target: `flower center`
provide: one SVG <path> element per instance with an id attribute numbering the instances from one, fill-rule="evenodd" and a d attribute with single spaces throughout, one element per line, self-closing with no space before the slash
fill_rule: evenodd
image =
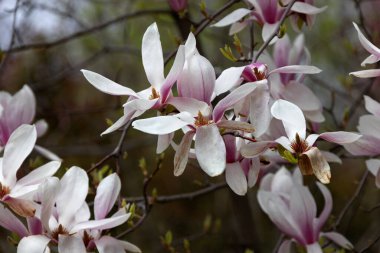
<path id="1" fill-rule="evenodd" d="M 58 241 L 59 235 L 69 235 L 69 233 L 67 229 L 65 228 L 60 224 L 56 229 L 52 231 L 51 236 L 51 237 L 57 241 Z"/>
<path id="2" fill-rule="evenodd" d="M 246 80 L 244 81 L 251 82 L 258 81 L 266 79 L 268 74 L 268 68 L 265 64 L 259 63 L 254 63 L 245 67 L 244 72 L 243 70 L 242 77 Z"/>
<path id="3" fill-rule="evenodd" d="M 5 196 L 10 193 L 10 191 L 9 187 L 5 186 L 6 185 L 2 185 L 0 182 L 0 199 L 1 199 Z"/>
<path id="4" fill-rule="evenodd" d="M 85 246 L 87 247 L 90 242 L 94 239 L 91 235 L 86 232 L 88 231 L 84 231 L 82 239 Z"/>
<path id="5" fill-rule="evenodd" d="M 195 119 L 195 126 L 199 127 L 202 126 L 210 124 L 214 121 L 210 120 L 207 119 L 209 118 L 204 117 L 200 111 L 199 110 L 198 115 Z"/>
<path id="6" fill-rule="evenodd" d="M 310 148 L 307 142 L 299 137 L 298 133 L 296 133 L 296 137 L 294 141 L 291 143 L 291 147 L 294 152 L 298 154 L 301 154 L 309 150 Z"/>
<path id="7" fill-rule="evenodd" d="M 152 88 L 152 92 L 150 96 L 149 97 L 150 100 L 157 99 L 155 98 L 160 98 L 160 95 L 158 91 L 153 87 Z"/>

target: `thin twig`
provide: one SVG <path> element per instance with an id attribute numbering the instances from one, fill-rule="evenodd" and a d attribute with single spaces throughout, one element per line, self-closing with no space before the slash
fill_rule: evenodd
<path id="1" fill-rule="evenodd" d="M 260 48 L 254 58 L 253 62 L 256 62 L 259 57 L 264 51 L 268 46 L 273 39 L 273 38 L 277 36 L 282 25 L 285 21 L 287 17 L 290 12 L 293 5 L 296 1 L 297 0 L 292 0 L 292 2 L 288 4 L 288 5 L 286 9 L 276 27 L 272 34 L 270 36 Z"/>
<path id="2" fill-rule="evenodd" d="M 380 241 L 380 233 L 372 242 L 367 245 L 362 249 L 359 251 L 358 252 L 358 253 L 362 253 L 367 251 L 368 250 L 379 241 Z"/>

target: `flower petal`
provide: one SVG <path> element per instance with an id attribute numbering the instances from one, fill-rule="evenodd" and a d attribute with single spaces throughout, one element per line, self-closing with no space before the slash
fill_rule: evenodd
<path id="1" fill-rule="evenodd" d="M 322 233 L 321 235 L 327 238 L 332 241 L 336 244 L 346 249 L 350 249 L 349 250 L 353 249 L 353 245 L 342 235 L 336 232 L 325 232 L 327 233 Z"/>
<path id="2" fill-rule="evenodd" d="M 376 101 L 370 97 L 368 96 L 364 96 L 365 106 L 366 110 L 372 114 L 377 117 L 380 117 L 380 103 Z"/>
<path id="3" fill-rule="evenodd" d="M 169 133 L 171 134 L 159 135 L 158 134 L 157 146 L 156 150 L 156 154 L 159 154 L 163 152 L 169 147 L 172 140 L 174 136 L 174 133 Z"/>
<path id="4" fill-rule="evenodd" d="M 58 178 L 52 177 L 54 178 L 50 178 L 46 179 L 44 183 L 40 185 L 40 186 L 38 190 L 39 196 L 41 196 L 41 210 L 40 219 L 45 229 L 49 232 L 51 232 L 49 224 L 49 221 L 51 217 L 54 205 L 55 205 L 56 199 L 60 191 L 60 182 Z"/>
<path id="5" fill-rule="evenodd" d="M 327 8 L 327 6 L 326 6 L 319 8 L 304 2 L 295 2 L 292 7 L 291 10 L 291 11 L 303 14 L 309 15 L 313 15 L 318 14 L 326 10 Z"/>
<path id="6" fill-rule="evenodd" d="M 360 78 L 372 78 L 380 76 L 380 69 L 368 69 L 370 70 L 365 70 L 348 73 L 351 75 L 353 75 Z"/>
<path id="7" fill-rule="evenodd" d="M 270 141 L 260 141 L 256 142 L 251 142 L 243 146 L 242 147 L 240 151 L 242 156 L 248 158 L 252 158 L 257 156 L 266 151 L 268 148 L 276 146 L 276 142 Z"/>
<path id="8" fill-rule="evenodd" d="M 373 64 L 379 61 L 380 60 L 380 56 L 377 56 L 372 54 L 369 56 L 364 60 L 363 61 L 361 64 L 362 68 L 363 67 L 368 64 Z"/>
<path id="9" fill-rule="evenodd" d="M 260 158 L 258 157 L 254 157 L 256 158 L 252 159 L 252 163 L 249 168 L 248 175 L 248 187 L 252 187 L 256 184 L 259 174 L 261 166 L 260 162 Z"/>
<path id="10" fill-rule="evenodd" d="M 270 107 L 269 103 L 270 97 L 267 84 L 260 84 L 257 88 L 252 94 L 250 98 L 250 111 L 249 115 L 250 121 L 253 126 L 256 130 L 255 133 L 255 137 L 257 138 L 264 134 L 267 130 L 270 124 L 271 118 Z"/>
<path id="11" fill-rule="evenodd" d="M 290 66 L 286 66 L 275 69 L 269 72 L 269 75 L 276 73 L 290 73 L 309 74 L 317 74 L 321 72 L 322 70 L 314 66 L 304 65 L 288 65 Z"/>
<path id="12" fill-rule="evenodd" d="M 322 249 L 318 242 L 313 242 L 315 243 L 306 245 L 306 249 L 307 253 L 323 253 Z"/>
<path id="13" fill-rule="evenodd" d="M 366 165 L 368 169 L 376 178 L 376 185 L 379 189 L 380 187 L 380 160 L 378 159 L 370 159 L 366 161 Z"/>
<path id="14" fill-rule="evenodd" d="M 277 253 L 291 253 L 291 247 L 292 241 L 290 240 L 283 240 L 279 248 Z"/>
<path id="15" fill-rule="evenodd" d="M 174 116 L 168 115 L 170 116 L 161 116 L 144 119 L 133 121 L 132 126 L 136 129 L 146 133 L 159 135 L 168 134 L 174 132 L 179 129 L 180 129 L 185 126 L 189 123 L 180 119 L 180 115 L 176 115 Z M 189 114 L 185 112 L 183 113 L 179 113 L 182 114 Z"/>
<path id="16" fill-rule="evenodd" d="M 24 224 L 7 208 L 1 204 L 0 205 L 0 226 L 15 233 L 22 238 L 23 237 L 27 236 L 29 233 Z"/>
<path id="17" fill-rule="evenodd" d="M 225 170 L 226 176 L 226 181 L 229 186 L 233 192 L 234 192 L 238 195 L 242 196 L 246 194 L 247 192 L 248 187 L 247 183 L 247 179 L 243 170 L 239 162 L 234 162 L 236 163 L 228 163 L 226 166 L 226 172 Z"/>
<path id="18" fill-rule="evenodd" d="M 75 233 L 79 231 L 89 229 L 93 229 L 104 230 L 116 227 L 126 222 L 130 216 L 131 215 L 129 212 L 128 214 L 124 214 L 115 216 L 108 218 L 97 220 L 91 220 L 82 222 L 75 225 L 70 231 L 71 233 Z"/>
<path id="19" fill-rule="evenodd" d="M 319 137 L 327 141 L 339 144 L 346 144 L 354 142 L 358 140 L 361 136 L 361 135 L 355 133 L 340 131 L 336 131 L 338 132 L 326 132 L 319 135 Z"/>
<path id="20" fill-rule="evenodd" d="M 96 194 L 94 201 L 94 215 L 96 220 L 105 218 L 114 205 L 118 197 L 121 188 L 121 184 L 120 179 L 116 173 L 113 173 L 102 180 L 99 185 L 97 189 Z"/>
<path id="21" fill-rule="evenodd" d="M 188 157 L 192 142 L 195 133 L 191 131 L 188 131 L 183 137 L 175 154 L 174 159 L 174 175 L 176 176 L 180 176 L 184 171 L 186 167 L 188 161 Z"/>
<path id="22" fill-rule="evenodd" d="M 331 174 L 329 165 L 318 148 L 314 147 L 312 147 L 307 151 L 303 153 L 302 154 L 299 158 L 299 163 L 298 163 L 301 170 L 302 174 L 307 175 L 314 174 L 322 183 L 327 184 L 330 182 Z"/>
<path id="23" fill-rule="evenodd" d="M 54 161 L 62 161 L 62 159 L 51 151 L 45 148 L 38 145 L 35 145 L 34 150 L 44 157 L 49 160 Z"/>
<path id="24" fill-rule="evenodd" d="M 7 199 L 2 202 L 6 204 L 7 204 L 9 208 L 11 208 L 14 212 L 20 216 L 25 217 L 34 217 L 36 210 L 36 208 L 37 204 L 30 200 L 21 199 L 17 199 L 9 197 Z"/>
<path id="25" fill-rule="evenodd" d="M 203 115 L 207 115 L 209 110 L 209 105 L 206 103 L 193 98 L 183 97 L 170 97 L 167 102 L 167 103 L 172 105 L 181 112 L 187 112 L 191 114 L 192 116 L 196 117 L 200 111 Z"/>
<path id="26" fill-rule="evenodd" d="M 324 207 L 321 213 L 318 218 L 318 223 L 316 228 L 316 231 L 320 231 L 327 220 L 331 212 L 333 204 L 333 200 L 330 192 L 326 186 L 318 182 L 317 181 L 317 185 L 321 192 L 324 198 Z"/>
<path id="27" fill-rule="evenodd" d="M 322 106 L 320 101 L 316 95 L 306 86 L 303 84 L 293 81 L 292 81 L 286 85 L 282 92 L 282 96 L 284 99 L 297 105 L 301 110 L 306 111 L 310 111 L 321 110 Z"/>
<path id="28" fill-rule="evenodd" d="M 241 82 L 241 76 L 245 66 L 241 66 L 243 67 L 232 67 L 225 70 L 224 70 L 216 80 L 215 87 L 215 92 L 217 96 L 234 88 L 238 86 Z"/>
<path id="29" fill-rule="evenodd" d="M 114 95 L 122 95 L 133 96 L 138 97 L 138 96 L 133 90 L 129 88 L 116 83 L 105 77 L 97 73 L 87 70 L 82 69 L 81 71 L 89 83 L 99 90 L 107 94 Z"/>
<path id="30" fill-rule="evenodd" d="M 380 49 L 378 48 L 367 39 L 360 30 L 356 23 L 353 22 L 354 27 L 357 31 L 359 39 L 359 40 L 363 47 L 370 53 L 375 55 L 376 56 L 380 56 Z"/>
<path id="31" fill-rule="evenodd" d="M 47 247 L 50 240 L 48 237 L 41 235 L 31 235 L 33 236 L 24 237 L 19 243 L 17 249 L 17 253 L 44 253 L 47 251 L 45 251 Z"/>
<path id="32" fill-rule="evenodd" d="M 39 120 L 34 124 L 36 128 L 38 138 L 39 137 L 43 136 L 47 131 L 48 129 L 48 124 L 45 120 L 41 119 L 42 120 Z"/>
<path id="33" fill-rule="evenodd" d="M 230 120 L 222 120 L 217 123 L 217 125 L 220 129 L 221 128 L 232 130 L 242 131 L 248 133 L 252 133 L 256 130 L 255 129 L 252 124 L 251 124 L 247 122 Z"/>
<path id="34" fill-rule="evenodd" d="M 222 27 L 227 26 L 236 22 L 240 20 L 247 15 L 251 13 L 251 10 L 243 8 L 238 8 L 240 9 L 235 10 L 216 23 L 211 26 L 218 27 Z"/>
<path id="35" fill-rule="evenodd" d="M 141 251 L 138 247 L 128 242 L 118 240 L 110 236 L 103 236 L 98 240 L 94 241 L 99 252 L 100 253 L 118 253 L 123 252 L 126 250 L 129 252 L 140 253 Z"/>
<path id="36" fill-rule="evenodd" d="M 195 142 L 195 148 L 196 156 L 201 168 L 210 176 L 212 177 L 220 175 L 224 171 L 226 164 L 226 150 L 224 142 L 219 132 L 219 130 L 215 124 L 203 126 L 197 128 Z"/>
<path id="37" fill-rule="evenodd" d="M 358 156 L 364 155 L 365 156 L 372 156 L 380 154 L 380 139 L 377 138 L 373 136 L 367 135 L 363 135 L 360 139 L 352 143 L 346 144 L 343 145 L 346 150 L 352 154 Z"/>
<path id="38" fill-rule="evenodd" d="M 59 235 L 58 242 L 58 252 L 61 253 L 74 253 L 72 252 L 79 253 L 87 253 L 84 243 L 80 237 L 72 236 Z"/>
<path id="39" fill-rule="evenodd" d="M 294 140 L 297 133 L 301 139 L 305 139 L 306 131 L 306 124 L 304 116 L 300 108 L 294 104 L 289 102 L 285 100 L 280 99 L 275 102 L 272 106 L 271 111 L 272 115 L 277 119 L 281 120 L 284 126 L 287 135 L 290 140 Z"/>
<path id="40" fill-rule="evenodd" d="M 5 147 L 3 159 L 2 170 L 3 177 L 5 181 L 4 184 L 11 188 L 15 185 L 16 181 L 16 174 L 21 165 L 33 149 L 34 145 L 36 141 L 37 135 L 35 127 L 30 125 L 22 125 L 14 131 L 10 137 Z"/>
<path id="41" fill-rule="evenodd" d="M 142 58 L 143 64 L 149 83 L 154 87 L 160 89 L 164 81 L 164 65 L 162 48 L 161 44 L 159 31 L 156 23 L 152 23 L 147 29 L 143 36 L 142 45 Z"/>

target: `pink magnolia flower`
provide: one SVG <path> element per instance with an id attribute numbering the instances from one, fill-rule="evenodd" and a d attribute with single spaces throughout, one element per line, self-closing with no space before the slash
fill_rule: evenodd
<path id="1" fill-rule="evenodd" d="M 380 59 L 380 49 L 371 43 L 363 34 L 358 27 L 357 24 L 353 23 L 354 26 L 358 33 L 359 40 L 362 45 L 370 54 L 361 64 L 363 67 L 367 64 L 372 64 L 378 62 Z M 368 70 L 364 70 L 360 71 L 352 72 L 350 74 L 360 78 L 369 78 L 376 77 L 380 76 L 380 69 L 372 69 Z"/>
<path id="2" fill-rule="evenodd" d="M 34 147 L 36 141 L 37 135 L 36 127 L 29 125 L 22 125 L 13 131 L 4 148 L 3 156 L 0 160 L 0 202 L 1 202 L 9 207 L 18 214 L 25 217 L 30 217 L 34 216 L 36 206 L 32 201 L 33 194 L 38 188 L 41 183 L 47 178 L 51 177 L 59 168 L 61 163 L 58 161 L 52 161 L 34 170 L 22 178 L 18 180 L 16 176 L 17 172 L 28 155 L 30 154 Z"/>
<path id="3" fill-rule="evenodd" d="M 170 6 L 174 11 L 179 12 L 184 11 L 187 7 L 188 3 L 187 0 L 168 0 L 168 2 Z"/>
<path id="4" fill-rule="evenodd" d="M 262 32 L 262 36 L 265 42 L 274 31 L 278 24 L 286 8 L 280 5 L 278 0 L 248 0 L 248 2 L 255 8 L 252 10 L 245 8 L 240 8 L 234 11 L 219 21 L 212 26 L 218 27 L 222 27 L 226 26 L 231 25 L 229 33 L 231 35 L 239 32 L 247 26 L 252 20 L 257 22 L 263 26 Z M 297 1 L 292 7 L 291 11 L 298 14 L 303 15 L 306 17 L 315 15 L 319 13 L 324 11 L 327 7 L 318 8 L 312 5 L 314 1 Z M 281 1 L 285 4 L 289 4 L 286 1 Z M 306 23 L 311 24 L 311 21 Z M 307 20 L 313 20 L 308 18 Z"/>
<path id="5" fill-rule="evenodd" d="M 75 252 L 82 253 L 87 252 L 87 248 L 92 250 L 96 246 L 101 253 L 106 253 L 105 248 L 109 246 L 107 243 L 112 240 L 116 249 L 120 248 L 129 250 L 133 252 L 140 252 L 136 246 L 116 240 L 107 236 L 103 238 L 100 231 L 115 227 L 127 221 L 130 215 L 126 213 L 124 208 L 109 218 L 105 218 L 112 207 L 117 196 L 119 187 L 118 180 L 115 175 L 111 175 L 103 180 L 97 192 L 95 204 L 95 220 L 90 220 L 90 209 L 85 201 L 88 191 L 88 178 L 87 174 L 83 169 L 74 166 L 70 168 L 60 180 L 56 178 L 51 178 L 45 181 L 39 189 L 38 196 L 41 206 L 37 215 L 41 224 L 36 223 L 35 234 L 24 237 L 18 245 L 17 253 L 22 253 L 31 252 L 30 249 L 33 249 L 35 253 L 43 253 L 49 249 L 48 244 L 51 242 L 58 245 L 58 252 L 63 253 Z M 113 187 L 109 187 L 110 183 L 115 184 Z"/>
<path id="6" fill-rule="evenodd" d="M 189 152 L 193 138 L 195 137 L 195 155 L 201 167 L 208 175 L 213 176 L 219 175 L 224 171 L 226 164 L 226 148 L 222 137 L 218 128 L 240 130 L 251 133 L 254 129 L 251 124 L 244 122 L 224 120 L 223 117 L 225 111 L 232 108 L 235 104 L 251 93 L 261 84 L 266 83 L 266 79 L 262 81 L 247 83 L 237 88 L 219 102 L 211 113 L 210 107 L 205 110 L 200 109 L 196 118 L 190 113 L 185 110 L 178 114 L 170 115 L 138 120 L 134 121 L 132 125 L 134 128 L 147 133 L 159 135 L 169 134 L 185 127 L 185 134 L 177 150 L 174 160 L 174 174 L 177 176 L 181 175 L 186 167 L 189 156 Z"/>
<path id="7" fill-rule="evenodd" d="M 3 149 L 10 137 L 13 132 L 20 126 L 24 124 L 32 124 L 34 120 L 36 111 L 36 100 L 33 92 L 28 85 L 24 85 L 22 89 L 12 96 L 12 95 L 5 91 L 0 92 L 0 149 Z M 50 151 L 40 146 L 36 145 L 35 146 L 36 151 L 47 158 L 51 160 L 57 160 L 59 161 L 62 160 Z M 37 136 L 39 137 L 45 134 L 48 128 L 48 123 L 44 120 L 38 120 L 35 124 L 37 132 Z"/>
<path id="8" fill-rule="evenodd" d="M 324 208 L 318 217 L 316 204 L 308 188 L 302 185 L 302 177 L 298 171 L 292 175 L 285 168 L 281 168 L 276 174 L 268 174 L 262 179 L 258 193 L 258 200 L 262 209 L 269 217 L 274 224 L 287 236 L 292 239 L 283 241 L 278 252 L 291 252 L 291 244 L 294 242 L 304 247 L 308 253 L 323 253 L 322 249 L 318 242 L 322 236 L 342 247 L 346 249 L 353 249 L 352 244 L 341 234 L 334 232 L 323 232 L 321 231 L 331 212 L 332 208 L 332 198 L 328 188 L 318 182 L 317 185 L 323 195 L 325 203 Z"/>
<path id="9" fill-rule="evenodd" d="M 185 50 L 182 44 L 179 48 L 172 67 L 168 75 L 164 78 L 164 64 L 163 55 L 159 32 L 156 23 L 149 26 L 144 34 L 142 42 L 142 59 L 147 78 L 151 86 L 148 88 L 139 92 L 136 92 L 129 88 L 118 84 L 94 72 L 86 70 L 81 70 L 87 80 L 96 88 L 105 93 L 113 95 L 123 95 L 130 96 L 128 100 L 124 105 L 124 115 L 110 127 L 101 134 L 106 134 L 115 131 L 132 119 L 139 116 L 149 109 L 159 109 L 168 102 L 167 101 L 171 94 L 171 88 L 176 81 L 183 68 L 185 60 Z"/>
<path id="10" fill-rule="evenodd" d="M 313 146 L 317 139 L 321 138 L 327 141 L 339 144 L 344 144 L 351 143 L 359 139 L 360 135 L 353 133 L 340 131 L 336 132 L 327 132 L 320 134 L 311 134 L 306 137 L 306 122 L 303 114 L 299 107 L 287 101 L 279 99 L 275 102 L 271 108 L 271 112 L 273 117 L 281 121 L 284 127 L 287 136 L 283 136 L 275 140 L 278 143 L 291 153 L 296 156 L 302 174 L 306 175 L 310 175 L 314 174 L 322 183 L 329 183 L 331 177 L 330 168 L 325 158 L 317 147 Z"/>

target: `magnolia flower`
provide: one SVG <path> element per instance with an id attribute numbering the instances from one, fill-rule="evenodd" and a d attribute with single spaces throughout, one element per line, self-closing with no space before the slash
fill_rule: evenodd
<path id="1" fill-rule="evenodd" d="M 138 248 L 127 243 L 123 243 L 113 238 L 101 236 L 101 231 L 115 227 L 127 221 L 130 215 L 126 213 L 124 209 L 119 211 L 113 216 L 109 218 L 105 218 L 112 207 L 118 193 L 119 186 L 115 175 L 111 175 L 102 181 L 97 192 L 95 204 L 95 220 L 90 220 L 90 213 L 88 205 L 85 201 L 88 191 L 88 178 L 87 174 L 83 169 L 74 166 L 69 169 L 61 179 L 53 178 L 48 179 L 39 187 L 38 195 L 41 205 L 39 213 L 35 215 L 39 218 L 40 223 L 36 222 L 35 234 L 22 238 L 18 246 L 17 252 L 22 253 L 31 252 L 31 248 L 37 253 L 44 253 L 48 249 L 48 244 L 51 242 L 57 245 L 60 253 L 72 252 L 85 253 L 89 249 L 93 249 L 95 244 L 100 253 L 106 253 L 105 248 L 109 247 L 110 239 L 114 244 L 114 248 L 118 249 L 121 247 L 134 252 L 139 252 Z M 115 183 L 114 187 L 110 187 L 109 183 Z"/>
<path id="2" fill-rule="evenodd" d="M 34 216 L 35 210 L 35 204 L 31 201 L 32 195 L 38 188 L 41 183 L 47 178 L 51 177 L 59 168 L 61 163 L 58 161 L 52 161 L 32 171 L 21 179 L 17 180 L 16 174 L 24 161 L 33 149 L 36 141 L 37 135 L 36 127 L 29 125 L 21 125 L 10 136 L 5 146 L 3 156 L 0 160 L 0 201 L 9 207 L 15 212 L 20 215 L 26 217 Z"/>
<path id="3" fill-rule="evenodd" d="M 355 22 L 353 24 L 358 33 L 359 40 L 362 45 L 370 54 L 361 64 L 361 66 L 365 66 L 367 64 L 372 64 L 378 62 L 380 59 L 380 49 L 371 43 L 362 33 Z M 364 70 L 360 71 L 352 72 L 350 74 L 360 78 L 369 78 L 376 77 L 380 76 L 380 69 L 372 69 L 368 70 Z"/>
<path id="4" fill-rule="evenodd" d="M 36 100 L 33 92 L 28 85 L 24 85 L 22 89 L 12 96 L 12 95 L 4 91 L 0 92 L 0 149 L 2 150 L 7 143 L 11 135 L 17 128 L 23 124 L 31 124 L 34 120 L 35 115 L 36 111 Z M 62 160 L 50 151 L 40 146 L 35 145 L 35 149 L 42 155 L 51 160 L 57 160 L 59 161 Z M 37 136 L 39 137 L 45 134 L 48 128 L 48 123 L 44 120 L 38 120 L 35 124 L 37 132 Z"/>
<path id="5" fill-rule="evenodd" d="M 330 192 L 324 185 L 317 183 L 317 185 L 323 195 L 325 203 L 324 208 L 318 217 L 316 204 L 308 188 L 302 185 L 302 177 L 298 171 L 291 175 L 285 168 L 281 168 L 276 174 L 268 174 L 262 179 L 258 193 L 258 200 L 261 208 L 269 217 L 274 224 L 287 236 L 291 238 L 283 241 L 278 252 L 291 252 L 291 244 L 294 242 L 306 248 L 307 253 L 323 253 L 322 249 L 318 242 L 321 237 L 324 237 L 346 249 L 352 249 L 353 245 L 341 234 L 334 232 L 328 232 L 326 233 L 321 231 L 331 212 L 332 208 L 332 198 Z"/>
<path id="6" fill-rule="evenodd" d="M 266 83 L 266 79 L 262 81 L 247 83 L 234 90 L 217 104 L 211 114 L 209 107 L 204 110 L 200 109 L 196 118 L 190 113 L 185 110 L 178 114 L 162 116 L 134 121 L 132 125 L 134 128 L 147 133 L 159 135 L 169 134 L 184 127 L 186 132 L 177 150 L 174 160 L 174 173 L 177 177 L 182 174 L 186 166 L 192 141 L 195 135 L 195 155 L 202 169 L 210 176 L 215 176 L 219 175 L 224 171 L 226 164 L 226 148 L 218 128 L 226 129 L 241 130 L 245 132 L 253 132 L 254 130 L 251 124 L 244 122 L 224 120 L 223 117 L 225 111 L 232 108 L 235 104 L 250 94 L 261 84 Z"/>
<path id="7" fill-rule="evenodd" d="M 113 95 L 123 95 L 130 96 L 128 102 L 124 104 L 124 115 L 105 131 L 101 134 L 106 134 L 115 131 L 132 119 L 139 116 L 149 109 L 160 109 L 167 101 L 171 94 L 171 88 L 176 81 L 183 68 L 185 60 L 185 50 L 183 46 L 180 46 L 171 69 L 166 78 L 164 76 L 164 63 L 159 31 L 156 23 L 149 26 L 144 34 L 142 42 L 142 58 L 143 64 L 147 78 L 151 86 L 148 88 L 139 92 L 136 92 L 131 89 L 116 83 L 96 73 L 86 70 L 81 70 L 87 80 L 96 88 L 105 93 Z"/>
<path id="8" fill-rule="evenodd" d="M 368 169 L 375 177 L 376 178 L 375 181 L 377 187 L 380 188 L 380 160 L 378 159 L 370 159 L 366 161 L 366 165 Z"/>
<path id="9" fill-rule="evenodd" d="M 313 146 L 317 139 L 321 138 L 325 140 L 339 144 L 344 144 L 351 143 L 359 139 L 360 135 L 354 133 L 338 131 L 339 132 L 327 132 L 320 134 L 311 134 L 306 137 L 306 122 L 303 114 L 299 107 L 287 101 L 279 99 L 275 102 L 271 108 L 271 113 L 275 119 L 281 120 L 287 136 L 283 136 L 275 140 L 278 143 L 292 154 L 295 155 L 302 174 L 306 175 L 310 175 L 314 174 L 322 183 L 329 183 L 331 178 L 330 167 L 322 153 L 317 147 Z"/>
<path id="10" fill-rule="evenodd" d="M 248 2 L 255 8 L 252 10 L 245 8 L 240 8 L 234 11 L 212 26 L 218 27 L 222 27 L 226 26 L 231 25 L 229 33 L 231 35 L 235 33 L 239 32 L 247 26 L 252 20 L 257 22 L 263 26 L 262 32 L 262 36 L 265 42 L 269 38 L 276 28 L 282 16 L 285 11 L 286 7 L 280 5 L 280 1 L 276 0 L 248 0 Z M 315 15 L 319 13 L 324 11 L 327 7 L 318 8 L 312 5 L 312 1 L 302 2 L 304 1 L 297 1 L 292 5 L 291 11 L 298 14 L 304 15 L 307 17 L 311 15 Z M 287 1 L 283 1 L 282 0 L 283 4 L 288 4 Z"/>
<path id="11" fill-rule="evenodd" d="M 184 11 L 187 7 L 188 3 L 187 0 L 168 0 L 168 2 L 170 6 L 174 11 L 179 12 Z"/>

